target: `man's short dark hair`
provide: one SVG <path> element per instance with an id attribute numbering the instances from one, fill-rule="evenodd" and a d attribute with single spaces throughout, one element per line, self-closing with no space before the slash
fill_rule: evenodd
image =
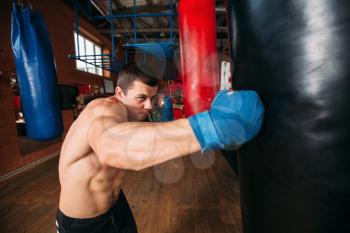
<path id="1" fill-rule="evenodd" d="M 118 76 L 117 85 L 118 86 L 126 93 L 133 85 L 135 80 L 136 81 L 140 81 L 145 84 L 149 86 L 153 87 L 157 86 L 158 82 L 158 79 L 151 76 L 144 72 L 139 66 L 134 63 L 130 63 L 123 67 Z"/>

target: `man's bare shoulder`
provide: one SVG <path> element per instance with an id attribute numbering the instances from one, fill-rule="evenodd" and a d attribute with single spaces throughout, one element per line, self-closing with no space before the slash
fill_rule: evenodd
<path id="1" fill-rule="evenodd" d="M 126 121 L 127 119 L 127 111 L 125 106 L 121 103 L 114 97 L 108 97 L 106 98 L 102 98 L 96 99 L 90 102 L 84 110 L 83 114 L 87 116 L 88 117 L 90 121 L 101 117 L 107 117 L 118 118 L 118 121 Z"/>
<path id="2" fill-rule="evenodd" d="M 127 111 L 124 105 L 119 102 L 114 98 L 108 97 L 110 98 L 102 98 L 91 101 L 81 113 L 71 126 L 66 136 L 63 144 L 61 150 L 61 165 L 67 165 L 72 164 L 77 161 L 84 157 L 84 158 L 91 154 L 92 150 L 87 137 L 91 128 L 95 128 L 93 133 L 98 139 L 99 130 L 103 130 L 105 127 L 109 127 L 117 123 L 123 122 L 127 121 Z M 100 127 L 96 127 L 96 122 L 101 121 L 101 118 L 103 123 L 104 124 L 100 124 Z"/>

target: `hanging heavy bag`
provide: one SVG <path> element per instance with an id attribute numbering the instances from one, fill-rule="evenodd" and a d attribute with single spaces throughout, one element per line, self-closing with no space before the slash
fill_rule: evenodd
<path id="1" fill-rule="evenodd" d="M 231 49 L 231 57 L 237 67 L 233 81 L 235 89 L 254 89 L 260 94 L 266 107 L 266 112 L 262 131 L 254 141 L 242 147 L 239 152 L 239 165 L 243 229 L 243 233 L 326 233 L 331 232 L 350 233 L 350 166 L 350 103 L 350 0 L 295 0 L 291 1 L 277 0 L 229 0 L 228 4 Z"/>
<path id="2" fill-rule="evenodd" d="M 24 116 L 25 118 L 28 137 L 34 140 L 48 140 L 59 137 L 63 131 L 63 126 L 61 114 L 59 95 L 57 85 L 57 80 L 54 59 L 47 29 L 42 15 L 38 12 L 34 12 L 27 6 L 21 7 L 14 1 L 12 15 L 12 24 L 11 39 L 19 84 Z"/>
<path id="3" fill-rule="evenodd" d="M 164 102 L 163 108 L 161 109 L 160 120 L 162 122 L 166 122 L 174 120 L 173 113 L 173 109 L 172 100 L 171 96 L 164 96 L 163 100 Z"/>

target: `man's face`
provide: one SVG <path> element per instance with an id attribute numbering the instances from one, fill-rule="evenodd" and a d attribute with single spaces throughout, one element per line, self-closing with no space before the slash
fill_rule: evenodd
<path id="1" fill-rule="evenodd" d="M 152 100 L 157 94 L 158 86 L 152 87 L 145 84 L 140 81 L 136 80 L 130 88 L 126 93 L 122 91 L 118 86 L 117 88 L 116 95 L 119 100 L 126 106 L 128 113 L 128 117 L 130 121 L 141 121 L 148 118 L 149 114 L 152 109 Z"/>

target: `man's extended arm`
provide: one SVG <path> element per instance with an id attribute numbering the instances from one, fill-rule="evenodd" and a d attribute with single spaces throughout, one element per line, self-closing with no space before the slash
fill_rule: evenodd
<path id="1" fill-rule="evenodd" d="M 187 119 L 183 119 L 175 121 L 163 123 L 136 122 L 118 123 L 112 118 L 102 117 L 96 119 L 91 125 L 88 136 L 90 144 L 100 160 L 102 164 L 118 168 L 134 170 L 139 170 L 154 165 L 182 156 L 187 155 L 200 150 L 200 146 Z"/>
<path id="2" fill-rule="evenodd" d="M 213 149 L 226 149 L 232 146 L 239 146 L 252 139 L 257 135 L 261 127 L 264 113 L 264 107 L 258 95 L 252 91 L 240 91 L 234 92 L 224 91 L 220 91 L 213 102 L 210 111 L 197 114 L 186 119 L 163 123 L 137 123 L 133 122 L 121 123 L 112 117 L 101 117 L 94 120 L 91 124 L 88 136 L 88 141 L 102 163 L 113 167 L 125 169 L 138 170 L 170 160 L 182 156 L 187 155 L 200 150 Z"/>

